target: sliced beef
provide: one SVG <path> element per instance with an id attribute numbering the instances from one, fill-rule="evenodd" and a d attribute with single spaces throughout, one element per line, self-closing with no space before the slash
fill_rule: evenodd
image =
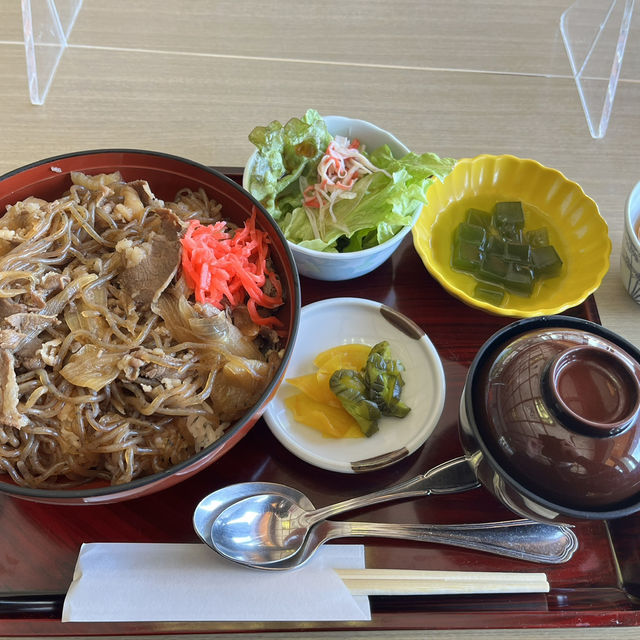
<path id="1" fill-rule="evenodd" d="M 146 307 L 155 302 L 170 283 L 177 271 L 181 254 L 181 249 L 178 234 L 181 227 L 171 211 L 163 209 L 159 212 L 162 218 L 161 229 L 157 232 L 153 232 L 153 237 L 149 240 L 150 247 L 145 255 L 136 265 L 125 268 L 117 278 L 118 283 L 125 292 L 129 294 L 138 307 Z"/>
<path id="2" fill-rule="evenodd" d="M 241 332 L 245 337 L 254 338 L 258 335 L 260 328 L 251 318 L 247 308 L 245 305 L 238 305 L 233 309 L 232 314 L 233 323 Z"/>
<path id="3" fill-rule="evenodd" d="M 0 424 L 18 428 L 22 427 L 27 423 L 27 419 L 18 411 L 19 391 L 15 375 L 14 364 L 15 364 L 13 355 L 5 349 L 0 349 Z"/>
<path id="4" fill-rule="evenodd" d="M 160 381 L 165 378 L 182 379 L 189 373 L 179 371 L 185 366 L 185 361 L 181 359 L 164 356 L 167 365 L 160 365 L 154 362 L 157 358 L 154 354 L 146 349 L 138 349 L 124 356 L 118 364 L 118 367 L 123 371 L 126 378 L 133 381 L 142 378 L 148 383 L 154 380 Z"/>
<path id="5" fill-rule="evenodd" d="M 31 371 L 35 369 L 44 368 L 46 364 L 42 357 L 41 352 L 43 345 L 42 341 L 38 338 L 36 338 L 23 347 L 21 348 L 19 352 L 15 354 L 15 366 L 19 369 Z"/>
<path id="6" fill-rule="evenodd" d="M 16 302 L 9 298 L 0 298 L 0 319 L 4 318 L 13 314 L 24 312 L 28 311 L 28 307 L 24 304 Z"/>
<path id="7" fill-rule="evenodd" d="M 49 293 L 60 291 L 66 287 L 69 284 L 70 280 L 69 276 L 55 271 L 51 271 L 44 275 L 41 281 L 41 287 Z"/>
<path id="8" fill-rule="evenodd" d="M 0 349 L 4 349 L 12 352 L 24 352 L 30 354 L 29 348 L 33 346 L 34 342 L 42 331 L 61 322 L 55 316 L 45 315 L 32 312 L 19 312 L 10 315 L 2 319 L 0 323 Z"/>
<path id="9" fill-rule="evenodd" d="M 110 213 L 115 205 L 115 203 L 112 197 L 114 193 L 113 189 L 103 184 L 97 190 L 101 194 L 96 199 L 95 207 L 107 214 Z M 93 196 L 92 192 L 88 191 L 89 200 Z"/>
<path id="10" fill-rule="evenodd" d="M 152 192 L 147 181 L 145 180 L 136 180 L 128 183 L 137 193 L 143 205 L 148 206 L 154 203 L 159 202 Z"/>
<path id="11" fill-rule="evenodd" d="M 5 350 L 12 352 L 19 346 L 25 337 L 25 335 L 13 329 L 0 329 L 0 349 Z"/>
<path id="12" fill-rule="evenodd" d="M 37 335 L 47 328 L 59 324 L 58 318 L 54 316 L 41 314 L 30 312 L 15 313 L 5 318 L 4 322 L 17 331 L 26 334 Z"/>

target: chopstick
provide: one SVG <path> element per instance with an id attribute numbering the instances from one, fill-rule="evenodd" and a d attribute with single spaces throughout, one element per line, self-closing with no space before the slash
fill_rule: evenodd
<path id="1" fill-rule="evenodd" d="M 419 595 L 470 594 L 531 593 L 549 593 L 550 586 L 544 573 L 489 572 L 377 569 L 336 569 L 335 571 L 353 595 Z"/>
<path id="2" fill-rule="evenodd" d="M 473 594 L 543 593 L 549 592 L 550 586 L 544 573 L 487 572 L 378 569 L 334 569 L 352 595 L 377 596 Z M 32 617 L 61 618 L 65 594 L 47 593 L 21 593 L 17 594 L 0 594 L 0 619 L 15 617 Z"/>
<path id="3" fill-rule="evenodd" d="M 544 573 L 444 571 L 379 569 L 334 569 L 352 595 L 380 596 L 421 595 L 534 593 L 549 593 L 550 586 Z M 37 617 L 60 618 L 65 594 L 47 593 L 19 593 L 17 594 L 0 594 L 0 619 L 11 617 Z"/>

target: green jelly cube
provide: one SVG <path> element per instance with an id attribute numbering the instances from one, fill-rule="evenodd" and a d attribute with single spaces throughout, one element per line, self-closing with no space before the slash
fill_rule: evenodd
<path id="1" fill-rule="evenodd" d="M 459 224 L 454 233 L 453 251 L 451 261 L 453 268 L 465 271 L 474 271 L 479 267 L 483 252 L 486 235 L 485 229 L 479 226 L 470 224 L 464 222 Z"/>
<path id="2" fill-rule="evenodd" d="M 479 267 L 482 259 L 482 246 L 474 243 L 463 240 L 459 240 L 454 245 L 454 250 L 452 256 L 452 267 L 459 270 L 475 272 Z"/>
<path id="3" fill-rule="evenodd" d="M 521 230 L 524 228 L 524 213 L 521 202 L 497 202 L 494 209 L 493 220 L 494 225 L 499 231 L 503 226 L 514 227 Z"/>
<path id="4" fill-rule="evenodd" d="M 522 264 L 528 264 L 530 260 L 530 245 L 526 244 L 511 242 L 507 242 L 505 246 L 505 258 L 510 261 L 516 262 Z"/>
<path id="5" fill-rule="evenodd" d="M 500 231 L 501 235 L 506 242 L 518 243 L 519 244 L 523 243 L 523 231 L 517 227 L 511 226 L 506 226 Z"/>
<path id="6" fill-rule="evenodd" d="M 509 263 L 502 257 L 495 255 L 485 255 L 478 272 L 478 277 L 486 281 L 494 283 L 503 284 L 505 281 L 509 268 Z"/>
<path id="7" fill-rule="evenodd" d="M 496 236 L 491 236 L 486 240 L 485 253 L 487 255 L 494 255 L 504 257 L 506 252 L 506 243 L 503 239 Z"/>
<path id="8" fill-rule="evenodd" d="M 549 240 L 548 231 L 546 227 L 542 227 L 537 229 L 528 231 L 525 234 L 525 241 L 533 247 L 540 247 L 544 246 L 549 245 Z"/>
<path id="9" fill-rule="evenodd" d="M 496 306 L 500 306 L 503 301 L 505 293 L 503 289 L 499 287 L 484 283 L 478 283 L 474 290 L 473 297 L 479 300 L 487 302 Z"/>
<path id="10" fill-rule="evenodd" d="M 510 263 L 508 271 L 506 276 L 504 285 L 507 290 L 525 296 L 531 296 L 535 282 L 533 269 L 524 265 L 514 263 Z"/>
<path id="11" fill-rule="evenodd" d="M 563 263 L 556 250 L 551 244 L 545 246 L 532 248 L 531 253 L 531 263 L 535 271 L 536 275 L 547 277 L 553 277 L 560 273 Z"/>
<path id="12" fill-rule="evenodd" d="M 458 225 L 455 234 L 454 241 L 465 241 L 480 245 L 484 244 L 486 237 L 486 230 L 481 226 L 463 222 Z"/>
<path id="13" fill-rule="evenodd" d="M 523 207 L 520 202 L 498 202 L 495 206 L 493 216 L 493 224 L 501 236 L 508 240 L 515 242 L 522 242 L 522 232 L 525 224 Z"/>
<path id="14" fill-rule="evenodd" d="M 487 229 L 491 226 L 492 218 L 490 213 L 475 208 L 471 208 L 467 211 L 465 220 L 467 224 L 471 224 L 476 226 L 480 226 Z"/>

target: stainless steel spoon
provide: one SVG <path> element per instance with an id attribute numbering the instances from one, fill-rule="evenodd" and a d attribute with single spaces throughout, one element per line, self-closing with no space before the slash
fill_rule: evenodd
<path id="1" fill-rule="evenodd" d="M 212 525 L 217 516 L 228 507 L 234 503 L 249 496 L 276 492 L 297 502 L 304 508 L 314 509 L 314 505 L 302 492 L 286 485 L 274 483 L 260 482 L 245 482 L 227 486 L 217 490 L 205 496 L 195 508 L 192 521 L 195 531 L 202 541 L 210 547 L 214 549 L 211 537 Z"/>
<path id="2" fill-rule="evenodd" d="M 426 473 L 384 489 L 317 509 L 303 504 L 298 500 L 279 491 L 254 495 L 234 502 L 218 515 L 212 525 L 211 536 L 215 542 L 225 540 L 225 547 L 228 553 L 232 539 L 235 547 L 234 560 L 255 562 L 255 548 L 263 550 L 261 564 L 281 561 L 284 557 L 294 555 L 302 546 L 309 530 L 313 525 L 345 511 L 389 501 L 426 495 L 454 493 L 478 487 L 478 481 L 471 467 L 463 456 L 437 466 Z"/>
<path id="3" fill-rule="evenodd" d="M 480 532 L 468 529 L 479 526 L 491 531 L 492 547 L 483 550 L 497 554 L 537 562 L 559 563 L 567 561 L 579 546 L 576 536 L 568 527 L 536 523 L 531 521 L 516 521 L 479 525 L 455 525 L 455 544 L 475 549 L 477 541 L 472 538 Z M 193 519 L 194 529 L 204 543 L 217 551 L 211 536 L 212 526 L 217 517 L 228 507 L 242 499 L 254 495 L 276 493 L 298 503 L 303 509 L 312 510 L 314 505 L 299 491 L 286 485 L 260 482 L 249 482 L 230 485 L 205 496 L 195 509 Z M 302 565 L 310 558 L 319 545 L 328 540 L 342 535 L 333 523 L 318 523 L 312 527 L 306 541 L 298 552 L 280 561 L 257 567 L 269 570 L 286 570 Z M 438 525 L 436 530 L 432 530 L 433 538 L 423 530 L 418 533 L 422 540 L 447 543 L 450 538 L 440 539 L 445 533 L 445 526 Z M 348 528 L 357 527 L 363 532 L 364 523 L 347 523 Z M 401 485 L 409 485 L 434 472 L 430 472 Z M 326 531 L 325 524 L 329 525 L 332 531 Z M 423 525 L 408 525 L 423 529 Z M 440 490 L 447 486 L 440 483 Z M 465 534 L 472 537 L 465 538 Z"/>
<path id="4" fill-rule="evenodd" d="M 568 561 L 578 547 L 578 540 L 569 527 L 524 521 L 489 523 L 482 525 L 456 525 L 453 533 L 454 539 L 444 536 L 452 527 L 438 525 L 433 529 L 427 525 L 408 525 L 421 540 L 432 542 L 441 542 L 489 552 L 522 560 L 555 564 Z M 195 530 L 203 542 L 217 551 L 211 536 L 212 522 L 229 506 L 240 499 L 253 495 L 279 491 L 285 496 L 312 510 L 313 504 L 301 492 L 289 486 L 272 483 L 250 482 L 231 485 L 205 496 L 194 511 L 193 522 Z M 346 529 L 338 528 L 341 523 L 322 522 L 312 527 L 302 548 L 295 554 L 275 563 L 254 566 L 266 570 L 286 570 L 300 566 L 308 561 L 319 545 L 334 537 L 343 535 Z M 490 548 L 479 547 L 477 538 L 481 531 L 473 527 L 482 527 L 490 536 Z M 344 525 L 350 529 L 364 533 L 365 524 L 355 522 Z M 384 536 L 389 533 L 385 524 Z M 427 534 L 427 528 L 432 532 Z"/>
<path id="5" fill-rule="evenodd" d="M 286 554 L 278 561 L 273 559 L 279 550 L 255 546 L 248 552 L 247 545 L 242 545 L 242 557 L 238 557 L 234 539 L 212 537 L 213 548 L 227 558 L 245 566 L 267 570 L 282 570 L 296 568 L 306 563 L 323 543 L 331 539 L 355 536 L 392 538 L 444 544 L 480 551 L 531 562 L 554 564 L 564 563 L 570 559 L 578 547 L 578 539 L 569 526 L 540 523 L 530 520 L 517 520 L 476 524 L 442 525 L 400 524 L 324 521 L 312 526 L 298 553 Z"/>

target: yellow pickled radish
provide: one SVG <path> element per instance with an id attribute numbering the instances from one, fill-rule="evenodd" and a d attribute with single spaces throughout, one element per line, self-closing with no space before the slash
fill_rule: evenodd
<path id="1" fill-rule="evenodd" d="M 301 392 L 285 398 L 285 404 L 292 413 L 295 420 L 317 430 L 327 437 L 335 438 L 356 437 L 364 437 L 357 423 L 344 409 L 331 406 L 315 401 Z"/>
<path id="2" fill-rule="evenodd" d="M 316 356 L 313 363 L 319 369 L 332 373 L 339 369 L 351 369 L 358 370 L 362 368 L 366 362 L 371 347 L 364 344 L 346 344 L 336 346 L 324 351 Z"/>
<path id="3" fill-rule="evenodd" d="M 338 438 L 364 437 L 362 431 L 353 417 L 345 410 L 340 401 L 330 389 L 330 380 L 333 373 L 340 369 L 349 369 L 360 370 L 365 366 L 371 347 L 363 344 L 346 344 L 330 348 L 317 355 L 313 363 L 318 368 L 317 372 L 292 378 L 286 378 L 286 382 L 297 388 L 301 393 L 286 397 L 285 404 L 292 413 L 296 421 L 318 430 L 327 437 Z"/>
<path id="4" fill-rule="evenodd" d="M 330 375 L 324 375 L 319 372 L 288 379 L 285 381 L 295 387 L 312 399 L 318 402 L 327 404 L 331 406 L 340 407 L 342 406 L 339 400 L 331 390 L 329 385 Z"/>

